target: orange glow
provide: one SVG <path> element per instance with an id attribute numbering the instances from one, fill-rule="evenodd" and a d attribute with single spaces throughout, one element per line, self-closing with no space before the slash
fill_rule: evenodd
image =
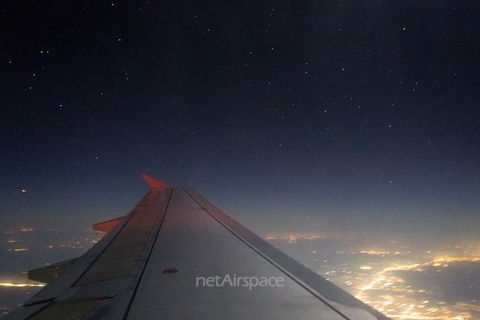
<path id="1" fill-rule="evenodd" d="M 0 283 L 0 286 L 13 287 L 42 287 L 46 285 L 41 284 L 29 283 L 25 284 L 21 284 L 5 283 Z"/>

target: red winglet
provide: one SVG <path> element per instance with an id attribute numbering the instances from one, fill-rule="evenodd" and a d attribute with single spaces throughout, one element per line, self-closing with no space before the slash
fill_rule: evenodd
<path id="1" fill-rule="evenodd" d="M 99 231 L 102 232 L 107 233 L 113 229 L 118 223 L 120 223 L 123 217 L 119 218 L 117 218 L 99 223 L 93 225 L 93 230 Z"/>
<path id="2" fill-rule="evenodd" d="M 162 188 L 169 187 L 169 186 L 149 176 L 145 174 L 141 174 L 142 178 L 150 185 L 150 190 L 153 190 L 158 188 Z"/>

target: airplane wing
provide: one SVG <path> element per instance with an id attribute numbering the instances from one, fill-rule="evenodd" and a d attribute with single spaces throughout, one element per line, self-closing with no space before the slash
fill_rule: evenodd
<path id="1" fill-rule="evenodd" d="M 352 296 L 280 251 L 230 217 L 193 188 L 170 187 L 148 176 L 143 176 L 152 189 L 126 216 L 95 225 L 96 230 L 108 232 L 98 243 L 80 257 L 43 268 L 29 271 L 29 279 L 48 282 L 47 286 L 13 312 L 5 316 L 6 320 L 27 319 L 42 320 L 60 319 L 64 320 L 93 319 L 135 320 L 140 319 L 302 319 L 349 319 L 353 320 L 388 319 L 387 317 Z"/>

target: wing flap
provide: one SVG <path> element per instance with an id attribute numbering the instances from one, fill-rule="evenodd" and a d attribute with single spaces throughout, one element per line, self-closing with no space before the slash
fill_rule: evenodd
<path id="1" fill-rule="evenodd" d="M 71 320 L 76 320 L 81 319 L 85 316 L 90 313 L 108 299 L 102 299 L 100 300 L 94 300 L 72 301 L 65 301 L 57 302 L 53 303 L 40 313 L 29 319 L 36 320 L 50 320 L 54 319 Z"/>
<path id="2" fill-rule="evenodd" d="M 125 277 L 123 278 L 118 278 L 90 284 L 86 285 L 72 287 L 67 290 L 60 296 L 55 301 L 76 300 L 99 300 L 113 297 L 118 295 L 132 288 L 135 284 L 135 277 Z"/>
<path id="3" fill-rule="evenodd" d="M 84 259 L 79 258 L 70 266 L 66 272 L 64 272 L 54 279 L 44 288 L 27 301 L 25 304 L 26 306 L 44 302 L 45 301 L 50 301 L 55 299 L 59 296 L 66 290 L 72 286 L 77 280 L 94 261 L 94 258 Z"/>
<path id="4" fill-rule="evenodd" d="M 50 282 L 57 277 L 66 270 L 73 264 L 76 259 L 69 259 L 71 260 L 66 260 L 55 264 L 32 270 L 28 271 L 27 275 L 29 280 L 31 280 L 46 283 Z"/>
<path id="5" fill-rule="evenodd" d="M 3 320 L 20 320 L 29 319 L 29 316 L 38 312 L 43 308 L 44 308 L 49 304 L 47 303 L 41 303 L 43 304 L 38 304 L 30 306 L 24 306 L 15 310 L 14 312 L 8 314 L 1 319 Z"/>

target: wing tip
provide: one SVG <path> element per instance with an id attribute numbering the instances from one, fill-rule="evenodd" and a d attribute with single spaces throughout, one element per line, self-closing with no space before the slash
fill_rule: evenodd
<path id="1" fill-rule="evenodd" d="M 153 190 L 158 188 L 162 188 L 169 187 L 168 185 L 153 178 L 145 174 L 141 174 L 142 178 L 149 184 L 150 188 L 150 190 Z"/>

